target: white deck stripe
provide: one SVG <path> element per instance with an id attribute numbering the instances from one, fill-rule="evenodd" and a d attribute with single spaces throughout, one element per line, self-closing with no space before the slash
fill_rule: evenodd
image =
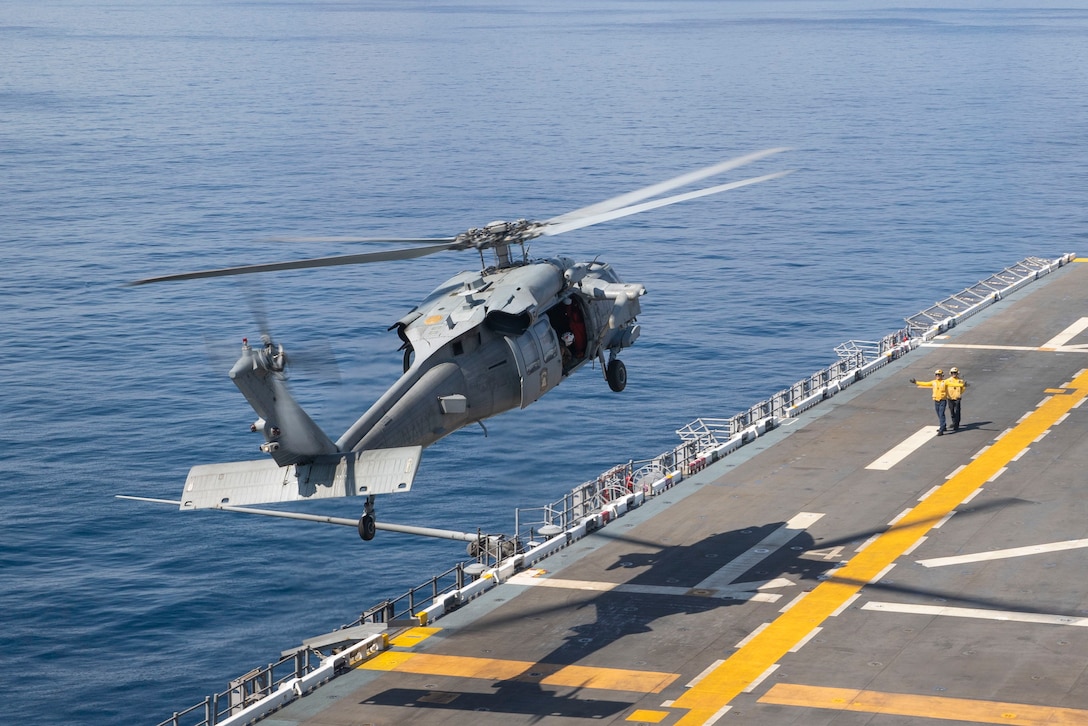
<path id="1" fill-rule="evenodd" d="M 742 692 L 751 693 L 767 678 L 779 668 L 779 664 L 775 663 L 769 667 L 760 675 L 754 679 L 752 681 Z"/>
<path id="2" fill-rule="evenodd" d="M 936 435 L 938 426 L 926 426 L 921 429 L 879 457 L 865 468 L 869 470 L 888 470 L 919 448 Z"/>
<path id="3" fill-rule="evenodd" d="M 696 596 L 764 602 L 776 602 L 783 597 L 779 594 L 760 591 L 795 586 L 788 578 L 776 578 L 765 581 L 746 582 L 733 585 L 733 581 L 788 543 L 822 517 L 823 513 L 801 512 L 773 531 L 757 544 L 734 559 L 693 587 L 642 585 L 541 577 L 543 570 L 528 570 L 514 575 L 506 581 L 517 585 L 601 592 L 619 592 L 674 596 Z"/>
<path id="4" fill-rule="evenodd" d="M 969 503 L 983 491 L 983 487 L 979 487 L 966 496 L 961 503 L 960 507 Z"/>
<path id="5" fill-rule="evenodd" d="M 1079 627 L 1088 627 L 1088 618 L 1023 612 L 937 606 L 904 604 L 872 601 L 862 606 L 863 610 L 956 617 L 1043 624 L 1063 625 Z"/>
<path id="6" fill-rule="evenodd" d="M 1043 347 L 1000 345 L 968 344 L 943 343 L 927 342 L 929 343 L 922 343 L 920 347 L 948 348 L 983 350 L 998 350 L 1040 352 L 1081 352 L 1088 353 L 1088 345 L 1067 345 L 1054 348 Z"/>
<path id="7" fill-rule="evenodd" d="M 713 726 L 719 721 L 721 717 L 728 713 L 732 707 L 731 705 L 725 705 L 720 709 L 709 717 L 706 722 L 706 726 Z"/>
<path id="8" fill-rule="evenodd" d="M 1063 331 L 1049 341 L 1043 344 L 1041 348 L 1057 348 L 1063 346 L 1086 329 L 1088 329 L 1088 317 L 1082 317 Z"/>
<path id="9" fill-rule="evenodd" d="M 740 641 L 734 646 L 737 649 L 745 647 L 751 640 L 757 636 L 771 624 L 768 622 L 764 622 L 753 630 L 750 634 Z"/>
<path id="10" fill-rule="evenodd" d="M 723 659 L 718 659 L 712 663 L 693 679 L 686 684 L 685 685 L 686 688 L 690 688 L 699 684 L 708 675 L 724 661 Z"/>
<path id="11" fill-rule="evenodd" d="M 1088 539 L 1078 539 L 1051 543 L 977 553 L 973 554 L 918 560 L 917 563 L 926 567 L 936 567 L 1002 559 L 1088 547 Z"/>
<path id="12" fill-rule="evenodd" d="M 730 587 L 709 588 L 703 593 L 694 592 L 697 588 L 670 586 L 641 585 L 555 578 L 543 578 L 524 573 L 517 573 L 507 580 L 508 583 L 527 586 L 598 592 L 613 592 L 668 596 L 712 597 L 724 599 L 775 603 L 782 598 L 780 594 L 765 592 L 761 590 L 779 587 L 795 586 L 793 582 L 785 578 L 776 578 L 765 583 L 744 583 Z"/>
<path id="13" fill-rule="evenodd" d="M 813 638 L 822 631 L 823 627 L 816 627 L 796 643 L 788 652 L 796 653 Z"/>
<path id="14" fill-rule="evenodd" d="M 724 589 L 739 577 L 804 531 L 824 515 L 820 513 L 801 512 L 771 533 L 757 544 L 737 557 L 696 585 L 695 589 L 717 590 Z M 749 589 L 753 589 L 751 583 L 747 583 Z"/>
<path id="15" fill-rule="evenodd" d="M 929 342 L 927 343 L 922 343 L 920 347 L 934 347 L 949 348 L 970 349 L 993 350 L 1030 351 L 1041 351 L 1040 347 L 1026 346 L 992 345 L 976 344 L 965 344 L 937 343 Z"/>

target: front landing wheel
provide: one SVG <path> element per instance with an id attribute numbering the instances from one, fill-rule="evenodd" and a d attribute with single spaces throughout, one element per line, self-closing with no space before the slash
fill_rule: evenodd
<path id="1" fill-rule="evenodd" d="M 627 379 L 625 364 L 617 358 L 610 361 L 607 366 L 606 373 L 607 382 L 612 391 L 617 392 L 623 391 L 626 385 Z"/>

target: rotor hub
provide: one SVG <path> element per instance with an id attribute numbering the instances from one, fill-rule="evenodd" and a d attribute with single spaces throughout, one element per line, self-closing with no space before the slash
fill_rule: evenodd
<path id="1" fill-rule="evenodd" d="M 456 249 L 474 248 L 479 250 L 488 249 L 515 244 L 521 244 L 540 235 L 543 223 L 522 219 L 513 222 L 501 221 L 494 221 L 481 228 L 472 228 L 458 235 L 452 247 Z"/>

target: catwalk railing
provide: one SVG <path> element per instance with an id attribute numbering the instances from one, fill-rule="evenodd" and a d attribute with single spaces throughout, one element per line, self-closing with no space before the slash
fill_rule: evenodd
<path id="1" fill-rule="evenodd" d="M 342 629 L 379 624 L 425 624 L 463 605 L 518 570 L 543 559 L 695 473 L 880 368 L 1026 284 L 1072 261 L 1071 253 L 1052 261 L 1030 257 L 908 318 L 906 326 L 875 341 L 848 341 L 835 348 L 839 360 L 729 418 L 699 418 L 678 430 L 680 445 L 653 458 L 618 464 L 546 506 L 516 510 L 514 537 L 482 537 L 475 547 L 476 561 L 458 564 L 396 598 L 385 600 L 364 611 Z M 220 726 L 252 723 L 328 680 L 350 664 L 384 647 L 379 636 L 368 636 L 329 654 L 307 647 L 232 681 L 228 689 L 164 721 L 157 726 Z"/>

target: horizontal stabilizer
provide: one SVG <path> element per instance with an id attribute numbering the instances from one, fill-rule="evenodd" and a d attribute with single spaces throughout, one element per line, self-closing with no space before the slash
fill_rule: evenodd
<path id="1" fill-rule="evenodd" d="M 186 510 L 340 497 L 373 495 L 409 491 L 414 479 L 422 449 L 419 445 L 348 453 L 309 464 L 299 464 L 281 467 L 269 459 L 194 466 L 190 471 L 185 484 L 180 508 Z"/>

